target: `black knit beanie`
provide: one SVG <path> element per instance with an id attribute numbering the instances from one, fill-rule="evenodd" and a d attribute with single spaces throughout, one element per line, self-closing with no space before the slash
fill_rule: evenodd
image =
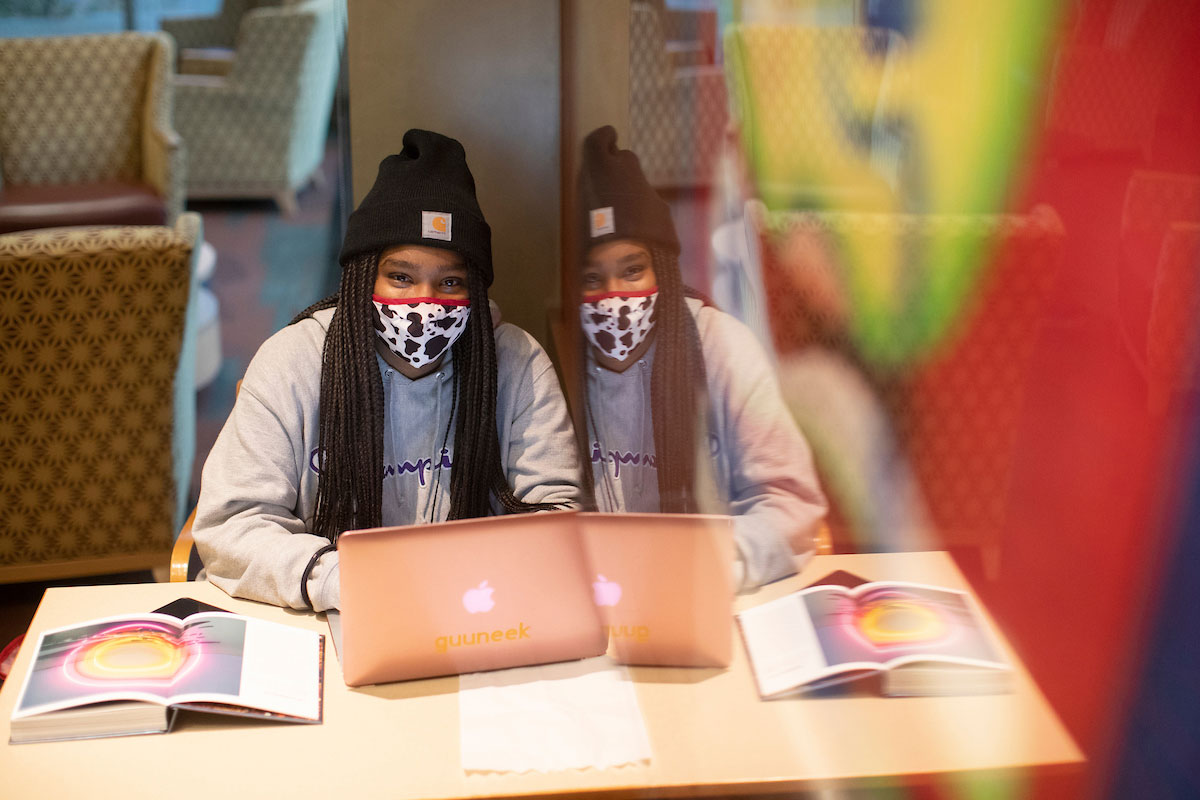
<path id="1" fill-rule="evenodd" d="M 594 245 L 616 239 L 630 238 L 665 247 L 678 255 L 680 248 L 669 206 L 650 185 L 643 174 L 637 155 L 629 150 L 619 150 L 616 143 L 617 135 L 613 126 L 605 126 L 595 130 L 585 138 L 578 186 L 580 242 L 584 255 Z"/>
<path id="2" fill-rule="evenodd" d="M 384 158 L 380 165 L 375 183 L 349 218 L 339 261 L 344 267 L 354 256 L 381 251 L 404 243 L 443 248 L 458 252 L 480 269 L 486 286 L 492 285 L 493 275 L 489 227 L 477 202 L 473 177 L 467 165 L 464 148 L 457 140 L 429 131 L 413 129 L 404 134 L 401 152 Z"/>

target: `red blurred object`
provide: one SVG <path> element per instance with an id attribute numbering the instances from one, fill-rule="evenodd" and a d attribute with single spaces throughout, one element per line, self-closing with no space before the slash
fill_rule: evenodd
<path id="1" fill-rule="evenodd" d="M 0 652 L 0 682 L 6 680 L 10 673 L 21 645 L 26 635 L 21 634 L 9 642 Z"/>

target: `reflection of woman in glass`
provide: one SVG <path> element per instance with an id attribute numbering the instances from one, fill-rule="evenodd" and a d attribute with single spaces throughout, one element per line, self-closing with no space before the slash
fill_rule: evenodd
<path id="1" fill-rule="evenodd" d="M 604 126 L 586 138 L 580 179 L 582 324 L 586 354 L 585 414 L 576 425 L 586 462 L 591 464 L 595 505 L 602 511 L 722 512 L 734 515 L 740 585 L 757 585 L 794 572 L 794 554 L 812 551 L 814 534 L 825 512 L 825 500 L 818 486 L 809 449 L 784 406 L 770 364 L 753 334 L 740 322 L 684 292 L 678 264 L 679 245 L 669 208 L 646 181 L 635 153 L 617 148 L 615 130 Z"/>

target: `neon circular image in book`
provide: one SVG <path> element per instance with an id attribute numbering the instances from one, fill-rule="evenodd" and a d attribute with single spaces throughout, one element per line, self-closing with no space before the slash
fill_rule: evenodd
<path id="1" fill-rule="evenodd" d="M 96 633 L 81 641 L 63 662 L 64 675 L 73 682 L 98 686 L 109 685 L 115 682 L 174 682 L 193 670 L 201 660 L 199 654 L 194 652 L 168 627 L 141 623 L 115 626 Z"/>
<path id="2" fill-rule="evenodd" d="M 52 711 L 80 704 L 113 700 L 139 700 L 201 694 L 240 694 L 244 661 L 247 621 L 223 614 L 209 614 L 178 622 L 165 618 L 126 617 L 101 619 L 43 633 L 21 701 L 22 708 Z"/>
<path id="3" fill-rule="evenodd" d="M 927 601 L 918 595 L 893 588 L 869 593 L 860 598 L 854 617 L 854 630 L 872 646 L 879 649 L 903 646 L 936 644 L 945 640 L 949 634 L 951 626 L 938 605 Z"/>

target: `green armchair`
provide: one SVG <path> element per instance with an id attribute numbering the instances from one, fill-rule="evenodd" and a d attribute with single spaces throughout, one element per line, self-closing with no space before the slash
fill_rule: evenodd
<path id="1" fill-rule="evenodd" d="M 252 9 L 242 17 L 232 66 L 227 76 L 179 75 L 176 79 L 176 125 L 190 153 L 186 196 L 190 198 L 272 197 L 287 214 L 296 209 L 295 193 L 319 174 L 339 70 L 343 12 L 340 0 L 310 0 L 301 3 Z"/>
<path id="2" fill-rule="evenodd" d="M 263 6 L 279 6 L 282 0 L 223 0 L 220 10 L 216 15 L 200 17 L 181 17 L 164 19 L 161 23 L 162 30 L 172 36 L 180 52 L 195 48 L 199 49 L 234 48 L 240 24 L 244 15 L 250 11 Z"/>
<path id="3" fill-rule="evenodd" d="M 172 126 L 173 44 L 165 34 L 129 33 L 78 36 L 0 39 L 0 233 L 31 228 L 86 224 L 171 224 L 182 210 L 186 163 L 182 145 Z"/>
<path id="4" fill-rule="evenodd" d="M 179 55 L 178 73 L 226 75 L 232 65 L 236 40 L 242 17 L 248 12 L 258 7 L 280 5 L 282 0 L 223 0 L 221 7 L 216 15 L 199 17 L 178 17 L 161 20 L 161 29 L 175 40 Z"/>

